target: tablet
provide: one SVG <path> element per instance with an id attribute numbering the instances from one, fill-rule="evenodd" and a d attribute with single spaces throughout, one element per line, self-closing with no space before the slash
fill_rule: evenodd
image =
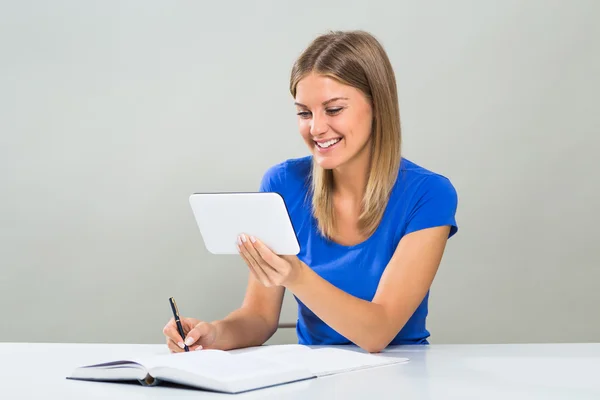
<path id="1" fill-rule="evenodd" d="M 239 254 L 236 244 L 238 235 L 242 233 L 253 236 L 259 239 L 275 253 L 281 255 L 298 255 L 300 247 L 285 204 L 283 198 L 278 193 L 270 192 L 238 192 L 234 193 L 193 193 L 189 199 L 192 210 L 206 248 L 212 254 Z"/>

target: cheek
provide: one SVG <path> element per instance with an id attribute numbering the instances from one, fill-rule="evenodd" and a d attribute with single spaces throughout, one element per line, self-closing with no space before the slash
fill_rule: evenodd
<path id="1" fill-rule="evenodd" d="M 352 145 L 352 143 L 356 143 L 362 141 L 363 139 L 365 128 L 364 120 L 361 119 L 354 115 L 339 115 L 341 116 L 331 119 L 330 126 L 333 131 L 342 135 L 346 138 L 346 143 Z"/>
<path id="2" fill-rule="evenodd" d="M 310 125 L 307 121 L 303 120 L 299 120 L 298 124 L 298 128 L 301 135 L 305 141 L 310 141 L 312 144 L 312 139 L 310 133 Z"/>
<path id="3" fill-rule="evenodd" d="M 371 134 L 372 126 L 372 118 L 368 115 L 362 115 L 355 121 L 354 128 L 354 133 L 357 138 L 360 142 L 364 142 L 368 140 Z"/>

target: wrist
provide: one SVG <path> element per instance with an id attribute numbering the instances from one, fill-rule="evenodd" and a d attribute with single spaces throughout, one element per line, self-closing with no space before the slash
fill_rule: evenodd
<path id="1" fill-rule="evenodd" d="M 226 321 L 222 320 L 216 320 L 209 323 L 214 327 L 214 340 L 209 348 L 225 350 L 224 345 L 222 342 L 225 337 L 223 333 L 225 326 Z"/>
<path id="2" fill-rule="evenodd" d="M 216 320 L 209 323 L 214 326 L 215 331 L 217 338 L 219 335 L 220 332 L 221 334 L 222 326 L 222 320 Z"/>
<path id="3" fill-rule="evenodd" d="M 293 268 L 294 272 L 290 280 L 284 286 L 291 291 L 294 292 L 295 289 L 303 285 L 303 283 L 310 269 L 305 263 L 300 260 L 301 259 L 295 258 Z"/>

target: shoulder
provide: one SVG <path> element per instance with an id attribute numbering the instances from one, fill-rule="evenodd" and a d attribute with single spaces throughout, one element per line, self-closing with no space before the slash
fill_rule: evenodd
<path id="1" fill-rule="evenodd" d="M 426 227 L 441 225 L 452 225 L 451 236 L 457 231 L 457 225 L 455 219 L 458 203 L 458 195 L 455 187 L 448 177 L 423 167 L 409 160 L 403 159 L 394 191 L 396 204 L 402 204 L 401 208 L 406 219 L 407 227 L 407 232 Z"/>
<path id="2" fill-rule="evenodd" d="M 411 193 L 417 196 L 432 192 L 440 196 L 445 196 L 449 198 L 457 198 L 457 191 L 449 178 L 441 174 L 425 168 L 403 157 L 395 189 L 400 189 L 404 194 Z"/>
<path id="3" fill-rule="evenodd" d="M 271 191 L 280 192 L 290 187 L 304 186 L 309 182 L 312 166 L 312 156 L 288 159 L 273 165 L 266 170 L 263 175 L 261 180 L 260 187 L 260 191 Z"/>

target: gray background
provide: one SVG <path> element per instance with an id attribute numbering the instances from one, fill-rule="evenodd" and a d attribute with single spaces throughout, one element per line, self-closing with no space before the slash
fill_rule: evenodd
<path id="1" fill-rule="evenodd" d="M 187 201 L 193 191 L 256 190 L 263 172 L 275 162 L 308 154 L 299 136 L 288 81 L 291 65 L 303 48 L 317 35 L 331 29 L 367 29 L 377 36 L 388 51 L 398 78 L 405 157 L 449 177 L 459 191 L 459 234 L 451 240 L 431 292 L 429 325 L 432 343 L 600 341 L 600 253 L 597 249 L 600 195 L 598 174 L 600 66 L 600 1 L 301 1 L 33 1 L 2 1 L 0 11 L 0 341 L 65 342 L 163 342 L 161 329 L 170 316 L 167 298 L 175 295 L 183 315 L 209 320 L 220 318 L 241 304 L 248 270 L 237 256 L 214 256 L 206 252 Z M 295 322 L 295 302 L 287 295 L 281 322 Z M 270 342 L 295 342 L 294 330 L 281 330 Z"/>

